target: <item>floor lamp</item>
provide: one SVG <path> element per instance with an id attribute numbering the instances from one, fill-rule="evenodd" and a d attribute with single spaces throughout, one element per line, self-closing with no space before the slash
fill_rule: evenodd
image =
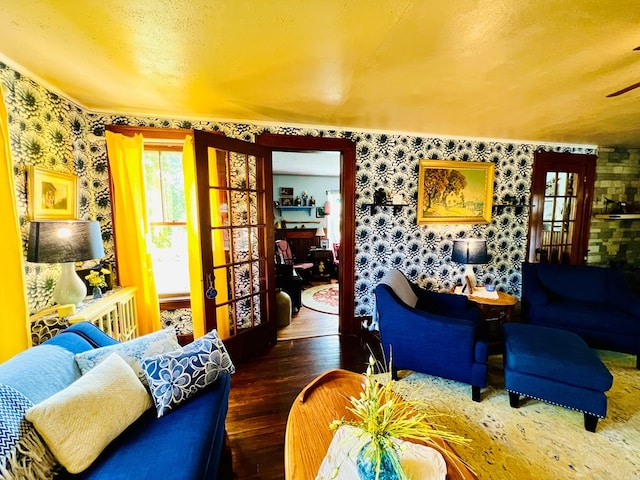
<path id="1" fill-rule="evenodd" d="M 105 256 L 99 222 L 95 221 L 32 221 L 30 227 L 27 256 L 27 261 L 37 263 L 60 263 L 62 270 L 53 291 L 53 299 L 58 305 L 73 304 L 78 305 L 87 295 L 86 285 L 75 272 L 75 262 L 99 259 Z"/>

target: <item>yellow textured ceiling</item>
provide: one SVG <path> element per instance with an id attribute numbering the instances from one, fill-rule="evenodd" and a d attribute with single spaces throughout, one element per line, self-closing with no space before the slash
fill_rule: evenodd
<path id="1" fill-rule="evenodd" d="M 605 95 L 640 81 L 640 51 L 633 51 L 640 43 L 640 6 L 636 0 L 485 0 L 303 0 L 134 0 L 26 1 L 0 0 L 0 59 L 93 111 L 177 117 L 318 125 L 439 135 L 606 145 L 640 146 L 640 88 L 613 99 Z"/>

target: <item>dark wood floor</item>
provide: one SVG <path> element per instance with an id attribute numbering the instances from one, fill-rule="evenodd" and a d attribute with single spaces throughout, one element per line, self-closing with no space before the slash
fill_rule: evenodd
<path id="1" fill-rule="evenodd" d="M 238 366 L 232 378 L 229 408 L 226 425 L 234 474 L 225 474 L 224 478 L 243 480 L 255 479 L 266 480 L 280 480 L 284 478 L 284 442 L 286 422 L 290 408 L 296 396 L 314 378 L 328 369 L 341 368 L 364 373 L 369 351 L 357 337 L 346 337 L 332 335 L 305 339 L 280 341 L 268 352 Z"/>

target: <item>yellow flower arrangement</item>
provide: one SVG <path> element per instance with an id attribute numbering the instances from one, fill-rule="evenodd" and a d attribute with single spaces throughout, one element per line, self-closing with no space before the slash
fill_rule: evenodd
<path id="1" fill-rule="evenodd" d="M 376 363 L 374 357 L 370 356 L 362 391 L 359 398 L 350 397 L 351 406 L 346 408 L 356 417 L 356 420 L 334 420 L 330 425 L 330 430 L 335 430 L 341 426 L 348 425 L 359 428 L 371 436 L 371 441 L 364 447 L 363 454 L 365 459 L 373 464 L 376 480 L 380 477 L 384 452 L 400 448 L 391 440 L 394 438 L 422 442 L 433 447 L 449 458 L 453 458 L 453 453 L 438 447 L 434 439 L 441 439 L 453 444 L 467 444 L 470 440 L 448 431 L 443 427 L 432 422 L 438 416 L 427 412 L 425 403 L 421 401 L 406 400 L 393 392 L 393 380 L 390 373 L 391 363 L 388 370 L 389 379 L 385 384 L 379 383 L 373 376 Z M 402 470 L 398 455 L 388 456 L 399 479 L 406 480 L 406 476 Z M 334 470 L 332 479 L 339 475 L 339 466 Z"/>
<path id="2" fill-rule="evenodd" d="M 110 271 L 106 269 L 102 268 L 99 272 L 93 269 L 85 278 L 89 283 L 93 287 L 105 287 L 107 286 L 104 275 L 110 273 Z"/>

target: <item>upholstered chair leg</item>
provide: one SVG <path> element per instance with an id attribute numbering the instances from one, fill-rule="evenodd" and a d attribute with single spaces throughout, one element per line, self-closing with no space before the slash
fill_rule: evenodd
<path id="1" fill-rule="evenodd" d="M 480 402 L 481 400 L 481 388 L 478 386 L 472 386 L 472 400 L 476 402 Z"/>
<path id="2" fill-rule="evenodd" d="M 596 430 L 597 425 L 598 421 L 598 417 L 594 415 L 586 413 L 584 413 L 584 421 L 585 429 L 590 432 L 595 432 Z"/>
<path id="3" fill-rule="evenodd" d="M 510 406 L 513 408 L 519 408 L 519 394 L 515 392 L 509 392 L 509 398 Z"/>

